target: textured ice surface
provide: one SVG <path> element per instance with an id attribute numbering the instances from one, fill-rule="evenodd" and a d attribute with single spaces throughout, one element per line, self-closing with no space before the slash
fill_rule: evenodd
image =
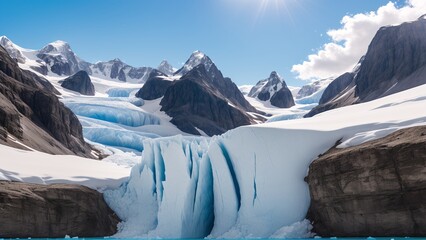
<path id="1" fill-rule="evenodd" d="M 312 118 L 275 122 L 237 128 L 223 135 L 211 139 L 203 138 L 189 138 L 180 136 L 145 140 L 142 162 L 133 168 L 129 181 L 117 190 L 105 192 L 105 199 L 123 220 L 120 226 L 119 236 L 194 238 L 208 236 L 213 238 L 274 237 L 310 237 L 310 224 L 304 220 L 310 203 L 308 186 L 304 180 L 310 163 L 320 154 L 332 147 L 338 140 L 342 140 L 342 147 L 351 146 L 381 137 L 402 128 L 426 124 L 426 117 L 422 111 L 426 106 L 424 95 L 426 85 L 415 88 L 370 102 L 337 109 L 319 114 Z M 405 114 L 394 114 L 401 111 Z"/>
<path id="2" fill-rule="evenodd" d="M 140 236 L 185 237 L 203 237 L 211 230 L 213 223 L 213 191 L 211 171 L 211 167 L 208 156 L 206 153 L 208 145 L 207 138 L 175 136 L 157 141 L 152 139 L 144 141 L 144 151 L 142 157 L 142 162 L 133 168 L 129 182 L 120 189 L 105 193 L 105 198 L 113 209 L 115 209 L 119 216 L 125 222 L 121 224 L 120 232 L 122 236 Z"/>
<path id="3" fill-rule="evenodd" d="M 180 136 L 167 138 L 145 140 L 141 164 L 134 167 L 129 182 L 118 190 L 106 192 L 105 197 L 107 201 L 123 220 L 120 231 L 121 236 L 167 237 L 190 238 L 231 236 L 246 237 L 254 237 L 271 236 L 281 228 L 303 220 L 309 205 L 309 194 L 307 185 L 303 179 L 311 159 L 310 157 L 295 160 L 283 158 L 281 151 L 271 151 L 270 141 L 258 141 L 270 137 L 275 131 L 274 129 L 248 128 L 239 128 L 229 134 L 209 140 L 201 138 L 189 138 Z M 310 152 L 293 141 L 288 141 L 288 147 L 298 149 L 293 153 L 309 156 Z M 321 145 L 319 133 L 311 138 L 317 141 L 317 145 Z M 324 146 L 316 149 L 320 154 Z M 284 145 L 283 139 L 277 139 Z"/>
<path id="4" fill-rule="evenodd" d="M 123 127 L 103 121 L 80 116 L 79 119 L 83 127 L 83 131 L 84 137 L 91 141 L 99 143 L 110 146 L 122 147 L 136 150 L 141 151 L 143 150 L 143 140 L 149 138 L 155 138 L 160 137 L 155 134 L 133 131 L 128 130 Z"/>
<path id="5" fill-rule="evenodd" d="M 107 93 L 109 97 L 129 97 L 134 96 L 139 89 L 137 88 L 112 88 L 108 90 L 107 90 L 106 94 Z"/>
<path id="6" fill-rule="evenodd" d="M 64 101 L 65 105 L 73 111 L 77 115 L 92 118 L 125 125 L 135 127 L 146 125 L 156 125 L 160 124 L 160 119 L 153 115 L 138 108 L 131 103 L 123 101 L 94 101 L 79 102 L 71 101 Z"/>

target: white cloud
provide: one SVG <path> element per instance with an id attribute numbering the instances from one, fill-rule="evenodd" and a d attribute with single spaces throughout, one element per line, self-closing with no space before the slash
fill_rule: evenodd
<path id="1" fill-rule="evenodd" d="M 338 29 L 328 30 L 327 35 L 331 38 L 331 42 L 327 43 L 316 53 L 308 56 L 308 60 L 293 66 L 291 71 L 296 73 L 299 79 L 305 80 L 322 78 L 326 78 L 332 76 L 338 76 L 347 71 L 351 71 L 358 61 L 366 52 L 369 44 L 380 27 L 390 25 L 397 25 L 403 22 L 416 20 L 417 18 L 426 13 L 426 0 L 408 0 L 404 6 L 398 8 L 395 3 L 391 2 L 379 8 L 378 10 L 367 13 L 362 13 L 350 16 L 344 16 L 341 21 L 342 27 Z"/>

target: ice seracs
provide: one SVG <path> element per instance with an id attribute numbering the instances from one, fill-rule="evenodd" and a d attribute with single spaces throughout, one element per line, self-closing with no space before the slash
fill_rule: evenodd
<path id="1" fill-rule="evenodd" d="M 119 189 L 105 193 L 106 200 L 123 221 L 118 236 L 127 237 L 201 238 L 207 236 L 215 238 L 274 237 L 292 236 L 303 237 L 310 236 L 309 222 L 304 220 L 310 203 L 308 186 L 304 180 L 309 164 L 320 154 L 333 147 L 340 138 L 344 147 L 356 145 L 381 137 L 402 128 L 426 124 L 426 118 L 420 110 L 426 106 L 424 95 L 426 84 L 412 89 L 373 101 L 333 110 L 310 118 L 248 126 L 235 129 L 213 139 L 177 137 L 153 139 L 144 141 L 144 150 L 141 163 L 133 168 L 129 181 Z M 394 111 L 406 113 L 396 115 Z M 364 117 L 354 118 L 354 114 Z"/>

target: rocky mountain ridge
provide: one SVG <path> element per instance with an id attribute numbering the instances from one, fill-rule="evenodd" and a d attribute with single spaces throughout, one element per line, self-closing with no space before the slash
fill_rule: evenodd
<path id="1" fill-rule="evenodd" d="M 313 116 L 321 112 L 340 107 L 369 101 L 412 88 L 426 83 L 426 78 L 422 77 L 426 74 L 426 31 L 426 19 L 420 17 L 417 21 L 407 22 L 397 26 L 391 26 L 383 27 L 378 31 L 370 44 L 366 55 L 362 57 L 359 63 L 353 72 L 344 74 L 338 78 L 326 89 L 326 93 L 320 101 L 320 105 L 313 109 L 306 117 Z"/>

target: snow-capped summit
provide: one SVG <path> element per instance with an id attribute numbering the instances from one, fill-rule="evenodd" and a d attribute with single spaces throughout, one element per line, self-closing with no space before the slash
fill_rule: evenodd
<path id="1" fill-rule="evenodd" d="M 5 36 L 1 36 L 0 39 L 0 44 L 8 53 L 11 57 L 15 59 L 20 63 L 25 63 L 25 57 L 22 52 L 21 50 L 23 50 L 22 48 L 15 44 L 9 39 Z"/>
<path id="2" fill-rule="evenodd" d="M 50 43 L 44 47 L 38 52 L 41 54 L 47 53 L 52 54 L 66 54 L 72 52 L 72 50 L 70 46 L 67 42 L 60 40 L 58 40 L 51 43 Z"/>
<path id="3" fill-rule="evenodd" d="M 71 75 L 81 70 L 84 70 L 90 73 L 89 64 L 79 59 L 73 51 L 68 43 L 60 40 L 48 44 L 44 47 L 38 52 L 37 57 L 43 60 L 47 64 L 48 68 L 52 72 L 58 75 Z"/>
<path id="4" fill-rule="evenodd" d="M 276 71 L 272 71 L 268 79 L 261 80 L 251 89 L 248 95 L 250 97 L 258 98 L 263 101 L 265 101 L 269 100 L 272 95 L 283 87 L 284 79 L 280 77 L 278 73 Z"/>
<path id="5" fill-rule="evenodd" d="M 203 64 L 205 68 L 205 70 L 209 73 L 211 69 L 211 68 L 214 64 L 212 60 L 206 55 L 202 52 L 198 50 L 193 52 L 182 68 L 178 70 L 175 74 L 176 75 L 184 75 L 192 69 L 197 66 L 201 64 Z"/>
<path id="6" fill-rule="evenodd" d="M 172 66 L 167 60 L 163 60 L 156 69 L 163 73 L 170 76 L 171 74 L 172 76 L 175 71 L 175 70 Z"/>
<path id="7" fill-rule="evenodd" d="M 270 101 L 272 105 L 277 107 L 284 108 L 288 108 L 295 105 L 294 102 L 293 97 L 291 92 L 287 86 L 283 78 L 279 76 L 279 75 L 276 71 L 272 71 L 268 79 L 261 80 L 251 89 L 248 95 L 250 97 L 257 98 L 262 101 Z"/>

